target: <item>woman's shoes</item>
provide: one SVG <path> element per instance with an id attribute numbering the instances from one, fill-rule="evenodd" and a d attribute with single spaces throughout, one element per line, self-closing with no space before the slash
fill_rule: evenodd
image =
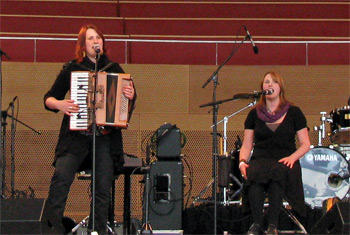
<path id="1" fill-rule="evenodd" d="M 247 235 L 258 235 L 263 233 L 262 228 L 260 224 L 254 223 L 253 223 L 249 229 L 247 233 Z M 277 226 L 273 224 L 270 224 L 266 232 L 267 235 L 278 235 L 278 233 Z"/>
<path id="2" fill-rule="evenodd" d="M 276 225 L 272 224 L 271 223 L 268 227 L 267 231 L 266 232 L 267 235 L 274 235 L 278 234 L 278 231 Z"/>
<path id="3" fill-rule="evenodd" d="M 247 235 L 257 235 L 261 234 L 262 230 L 261 229 L 261 225 L 256 223 L 253 223 L 249 229 L 247 233 Z"/>

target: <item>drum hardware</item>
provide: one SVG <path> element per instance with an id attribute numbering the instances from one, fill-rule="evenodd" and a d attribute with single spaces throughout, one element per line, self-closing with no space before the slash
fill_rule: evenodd
<path id="1" fill-rule="evenodd" d="M 282 204 L 282 212 L 283 210 L 292 221 L 294 224 L 298 226 L 303 234 L 308 234 L 305 228 L 302 224 L 291 211 L 292 207 L 290 205 L 287 201 L 283 201 Z M 264 204 L 264 208 L 267 208 L 269 205 L 268 200 L 266 197 L 266 202 Z"/>
<path id="2" fill-rule="evenodd" d="M 305 228 L 301 223 L 290 210 L 289 210 L 284 206 L 282 206 L 282 209 L 293 222 L 296 225 L 300 228 L 303 233 L 304 234 L 308 234 Z"/>
<path id="3" fill-rule="evenodd" d="M 350 160 L 350 145 L 341 145 L 341 146 L 337 144 L 334 144 L 333 147 L 335 149 L 343 154 L 345 158 L 349 163 Z"/>
<path id="4" fill-rule="evenodd" d="M 223 145 L 221 153 L 226 157 L 228 158 L 230 156 L 227 151 L 227 127 L 228 119 L 237 114 L 245 110 L 246 109 L 255 105 L 257 101 L 255 100 L 259 97 L 255 97 L 254 101 L 250 103 L 241 109 L 235 112 L 228 116 L 225 116 L 224 118 L 213 125 L 210 127 L 212 128 L 216 125 L 221 124 L 219 123 L 224 122 L 224 128 L 223 132 L 222 141 Z M 231 201 L 232 198 L 238 195 L 241 191 L 243 187 L 243 184 L 232 174 L 228 176 L 233 179 L 234 182 L 238 184 L 240 188 L 239 188 L 229 199 L 227 194 L 228 190 L 226 186 L 222 188 L 223 196 L 223 201 L 218 201 L 217 204 L 221 204 L 225 206 L 232 204 L 239 203 L 240 205 L 241 201 Z M 208 199 L 203 199 L 201 198 L 214 182 L 214 178 L 212 178 L 205 188 L 200 192 L 198 196 L 194 198 L 193 205 L 197 202 L 210 202 L 210 200 Z M 237 98 L 232 98 L 235 99 Z"/>
<path id="5" fill-rule="evenodd" d="M 228 119 L 242 111 L 249 107 L 254 106 L 256 103 L 256 98 L 254 101 L 250 103 L 245 107 L 238 111 L 230 115 L 225 117 L 220 121 L 216 124 L 220 124 L 222 122 L 224 123 L 223 140 L 223 151 L 226 157 L 228 157 L 229 156 L 227 152 L 227 127 Z M 239 188 L 229 199 L 227 194 L 228 190 L 227 187 L 223 187 L 222 192 L 223 190 L 223 200 L 222 204 L 224 205 L 228 205 L 233 204 L 229 201 L 231 201 L 231 197 L 232 198 L 240 193 L 243 187 L 243 184 L 232 174 L 230 174 L 229 177 L 233 179 L 233 180 L 239 187 Z"/>
<path id="6" fill-rule="evenodd" d="M 328 122 L 329 120 L 326 116 L 327 112 L 323 112 L 325 111 L 321 112 L 320 111 L 321 117 L 320 119 L 321 121 L 322 122 L 320 126 L 314 126 L 314 130 L 317 131 L 318 131 L 318 146 L 322 146 L 322 139 L 324 139 L 326 135 L 326 124 L 325 126 L 326 121 Z"/>
<path id="7" fill-rule="evenodd" d="M 330 121 L 331 133 L 330 138 L 332 143 L 342 145 L 346 145 L 350 144 L 350 106 L 344 106 L 344 107 L 332 110 L 330 113 Z"/>

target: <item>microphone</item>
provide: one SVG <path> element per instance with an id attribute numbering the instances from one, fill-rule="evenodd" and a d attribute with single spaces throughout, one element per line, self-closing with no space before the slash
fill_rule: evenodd
<path id="1" fill-rule="evenodd" d="M 258 98 L 262 95 L 270 95 L 274 93 L 274 90 L 272 89 L 266 89 L 268 90 L 264 90 L 260 92 L 248 93 L 240 93 L 233 96 L 233 99 L 243 99 Z"/>
<path id="2" fill-rule="evenodd" d="M 6 58 L 11 59 L 5 52 L 0 49 L 0 56 L 4 55 Z"/>
<path id="3" fill-rule="evenodd" d="M 101 52 L 100 45 L 98 44 L 94 44 L 92 48 L 93 48 L 96 53 L 99 54 Z"/>
<path id="4" fill-rule="evenodd" d="M 15 101 L 18 97 L 19 96 L 15 96 L 11 102 L 9 104 L 8 109 L 7 107 L 6 111 L 3 111 L 6 113 L 6 117 L 7 115 L 8 110 L 12 107 L 14 107 L 14 105 L 13 105 Z M 4 113 L 1 114 L 4 116 Z"/>
<path id="5" fill-rule="evenodd" d="M 274 90 L 272 89 L 266 89 L 268 90 L 264 90 L 260 93 L 263 95 L 270 95 L 274 93 Z"/>
<path id="6" fill-rule="evenodd" d="M 255 44 L 246 26 L 245 25 L 243 26 L 245 29 L 247 34 L 247 38 L 249 38 L 253 47 L 253 50 L 255 54 L 258 54 L 259 51 L 257 46 Z"/>
<path id="7" fill-rule="evenodd" d="M 235 95 L 234 94 L 233 99 L 248 99 L 255 98 L 257 97 L 257 93 L 240 93 Z"/>
<path id="8" fill-rule="evenodd" d="M 340 184 L 341 186 L 343 180 L 349 178 L 350 178 L 350 177 L 349 173 L 346 173 L 342 176 L 338 174 L 332 173 L 328 178 L 328 183 L 330 186 L 335 188 L 340 187 Z"/>
<path id="9" fill-rule="evenodd" d="M 10 107 L 12 107 L 15 101 L 18 97 L 19 96 L 15 96 L 11 102 L 9 104 Z"/>

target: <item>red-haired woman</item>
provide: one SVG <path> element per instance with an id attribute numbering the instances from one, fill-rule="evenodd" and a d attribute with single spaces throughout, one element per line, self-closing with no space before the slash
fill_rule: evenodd
<path id="1" fill-rule="evenodd" d="M 55 170 L 51 182 L 45 209 L 47 221 L 54 232 L 63 232 L 62 220 L 70 187 L 74 180 L 76 172 L 87 162 L 91 163 L 93 138 L 91 132 L 83 131 L 71 131 L 69 127 L 69 120 L 72 113 L 78 113 L 80 109 L 78 104 L 74 103 L 72 99 L 65 99 L 66 94 L 70 89 L 72 71 L 95 71 L 96 57 L 96 53 L 100 54 L 97 64 L 98 71 L 102 70 L 111 73 L 125 73 L 119 64 L 111 62 L 106 55 L 105 39 L 103 35 L 97 27 L 93 25 L 87 25 L 82 27 L 79 33 L 76 48 L 76 58 L 64 65 L 51 88 L 44 96 L 44 100 L 45 108 L 51 111 L 64 113 L 58 141 L 55 151 L 55 157 L 54 162 Z M 113 127 L 105 127 L 103 130 L 98 128 L 96 132 L 96 171 L 95 178 L 96 182 L 95 187 L 95 230 L 102 234 L 106 233 L 106 228 L 108 217 L 108 213 L 110 194 L 114 173 L 115 166 L 123 163 L 123 147 L 122 134 L 120 129 Z M 133 84 L 123 88 L 123 93 L 130 101 L 130 106 L 129 117 L 131 117 L 131 113 L 134 107 L 136 96 Z"/>
<path id="2" fill-rule="evenodd" d="M 291 105 L 285 97 L 284 82 L 278 73 L 272 71 L 265 74 L 261 83 L 260 89 L 272 91 L 266 95 L 261 97 L 260 101 L 255 108 L 250 111 L 245 122 L 244 140 L 240 152 L 240 161 L 239 166 L 242 176 L 245 180 L 244 185 L 243 203 L 245 207 L 249 205 L 253 219 L 253 223 L 247 234 L 261 234 L 264 222 L 263 217 L 264 202 L 267 194 L 269 204 L 267 216 L 267 224 L 268 222 L 267 234 L 278 234 L 278 220 L 282 204 L 284 198 L 286 198 L 294 210 L 301 215 L 305 214 L 304 202 L 304 198 L 300 164 L 298 159 L 310 150 L 310 144 L 306 119 L 299 107 Z M 297 136 L 300 146 L 296 149 L 295 136 Z"/>

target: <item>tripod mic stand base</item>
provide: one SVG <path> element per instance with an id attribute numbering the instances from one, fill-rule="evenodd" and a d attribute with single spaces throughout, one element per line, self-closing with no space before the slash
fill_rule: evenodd
<path id="1" fill-rule="evenodd" d="M 141 229 L 139 234 L 145 235 L 149 235 L 153 234 L 153 232 L 152 228 L 150 224 L 147 223 L 143 225 Z"/>

